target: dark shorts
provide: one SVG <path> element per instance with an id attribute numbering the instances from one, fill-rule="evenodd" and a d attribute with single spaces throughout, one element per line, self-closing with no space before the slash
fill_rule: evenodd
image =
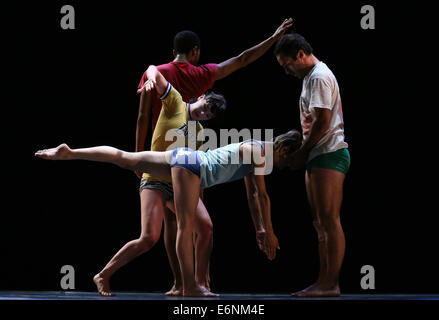
<path id="1" fill-rule="evenodd" d="M 200 164 L 201 162 L 198 153 L 191 149 L 186 147 L 184 148 L 178 148 L 173 151 L 171 160 L 170 167 L 181 167 L 186 169 L 193 173 L 199 177 L 200 177 Z"/>
<path id="2" fill-rule="evenodd" d="M 350 156 L 349 152 L 347 148 L 343 148 L 334 152 L 323 154 L 316 157 L 306 164 L 307 171 L 314 167 L 321 168 L 330 169 L 334 170 L 339 171 L 345 174 L 348 172 L 350 165 Z"/>
<path id="3" fill-rule="evenodd" d="M 165 181 L 154 180 L 142 179 L 140 185 L 139 189 L 139 193 L 141 193 L 143 189 L 148 189 L 157 190 L 161 191 L 164 195 L 165 196 L 165 200 L 169 200 L 173 199 L 173 195 L 174 196 L 172 183 Z"/>

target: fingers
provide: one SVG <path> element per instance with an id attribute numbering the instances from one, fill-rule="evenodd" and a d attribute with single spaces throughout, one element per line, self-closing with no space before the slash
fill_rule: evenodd
<path id="1" fill-rule="evenodd" d="M 283 32 L 284 31 L 285 31 L 292 26 L 293 20 L 292 18 L 287 18 L 289 19 L 285 19 L 282 25 Z"/>
<path id="2" fill-rule="evenodd" d="M 148 79 L 141 88 L 136 91 L 139 93 L 143 92 L 141 91 L 150 92 L 155 87 L 155 83 L 152 79 Z"/>

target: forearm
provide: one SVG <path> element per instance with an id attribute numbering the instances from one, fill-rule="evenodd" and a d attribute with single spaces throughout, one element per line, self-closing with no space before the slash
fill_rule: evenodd
<path id="1" fill-rule="evenodd" d="M 149 120 L 148 117 L 139 115 L 137 122 L 136 131 L 136 140 L 135 151 L 137 152 L 144 151 L 145 147 L 144 148 L 147 134 L 148 126 L 147 121 Z"/>
<path id="2" fill-rule="evenodd" d="M 263 226 L 265 229 L 267 233 L 271 233 L 275 232 L 273 230 L 271 218 L 271 204 L 270 199 L 268 195 L 261 195 L 259 196 L 259 200 L 261 211 L 261 215 Z"/>
<path id="3" fill-rule="evenodd" d="M 272 36 L 255 46 L 246 50 L 243 52 L 237 57 L 240 62 L 241 66 L 243 67 L 253 62 L 259 58 L 274 44 L 275 40 L 276 39 Z"/>
<path id="4" fill-rule="evenodd" d="M 256 231 L 263 231 L 263 223 L 261 215 L 260 208 L 257 196 L 249 195 L 248 196 L 248 203 L 249 209 L 253 223 L 254 226 Z"/>
<path id="5" fill-rule="evenodd" d="M 140 96 L 138 116 L 137 120 L 136 131 L 136 140 L 135 151 L 137 152 L 144 151 L 146 138 L 149 130 L 150 119 L 152 111 L 152 98 L 150 93 L 142 92 Z"/>
<path id="6" fill-rule="evenodd" d="M 244 67 L 253 62 L 262 56 L 270 47 L 275 41 L 275 37 L 271 37 L 257 45 L 253 47 L 246 50 L 239 55 L 229 59 L 219 64 L 218 65 L 218 69 L 215 78 L 217 80 L 223 79 L 232 73 Z"/>
<path id="7" fill-rule="evenodd" d="M 159 72 L 156 66 L 152 65 L 150 65 L 147 70 L 146 73 L 147 77 L 149 80 L 153 80 L 155 83 L 157 80 L 158 74 Z"/>
<path id="8" fill-rule="evenodd" d="M 308 136 L 303 144 L 300 149 L 307 154 L 311 151 L 311 150 L 323 137 L 327 131 L 329 127 L 329 124 L 324 120 L 318 120 L 318 119 L 313 122 L 310 132 Z"/>

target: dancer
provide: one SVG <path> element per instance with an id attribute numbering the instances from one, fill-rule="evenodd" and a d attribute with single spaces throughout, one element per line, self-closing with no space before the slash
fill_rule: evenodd
<path id="1" fill-rule="evenodd" d="M 183 281 L 183 296 L 200 296 L 211 297 L 216 295 L 197 283 L 194 275 L 193 250 L 192 234 L 194 230 L 196 209 L 199 201 L 199 189 L 244 178 L 245 182 L 250 211 L 255 228 L 260 236 L 259 246 L 265 253 L 270 260 L 274 259 L 279 248 L 278 240 L 274 233 L 271 221 L 270 199 L 265 188 L 264 173 L 268 161 L 281 168 L 285 167 L 288 163 L 287 155 L 301 147 L 301 136 L 298 131 L 293 130 L 275 138 L 274 142 L 250 140 L 239 143 L 232 144 L 206 152 L 193 150 L 189 148 L 179 148 L 163 152 L 147 151 L 135 153 L 126 152 L 107 146 L 77 149 L 70 149 L 65 143 L 55 148 L 37 151 L 35 155 L 41 158 L 51 160 L 73 160 L 78 159 L 113 163 L 128 170 L 145 172 L 164 177 L 172 177 L 177 223 L 178 227 L 176 249 Z"/>
<path id="2" fill-rule="evenodd" d="M 211 119 L 224 110 L 226 103 L 223 96 L 212 92 L 201 95 L 195 103 L 188 104 L 183 101 L 181 96 L 162 75 L 155 66 L 150 66 L 147 71 L 149 79 L 145 84 L 144 90 L 152 91 L 153 87 L 149 84 L 158 83 L 156 92 L 160 94 L 163 104 L 153 137 L 152 148 L 166 150 L 171 144 L 181 146 L 192 145 L 196 146 L 196 142 L 193 138 L 197 137 L 202 128 L 198 121 Z M 124 246 L 110 261 L 100 273 L 93 278 L 101 295 L 115 295 L 109 291 L 108 279 L 118 269 L 139 255 L 145 252 L 147 248 L 146 244 L 153 245 L 148 241 L 149 233 L 158 231 L 157 238 L 160 233 L 161 225 L 161 216 L 142 216 L 142 231 L 140 239 L 131 241 Z M 211 244 L 210 234 L 205 237 L 201 226 L 211 220 L 201 200 L 197 207 L 194 232 L 199 234 L 198 240 L 203 241 L 198 249 L 198 254 L 205 254 Z M 161 203 L 172 210 L 174 206 L 171 200 L 173 195 L 172 186 L 169 182 L 168 188 L 159 190 L 168 192 L 168 197 L 161 196 Z M 182 294 L 178 282 L 178 287 L 174 287 L 167 294 L 178 295 Z M 168 180 L 168 176 L 153 176 L 159 181 Z M 148 227 L 152 224 L 159 227 L 158 230 L 152 230 Z M 207 270 L 197 270 L 198 274 L 205 275 Z M 204 277 L 200 285 L 207 287 Z M 176 274 L 175 278 L 181 282 L 180 275 Z M 188 130 L 192 128 L 191 121 L 196 130 Z M 205 250 L 199 250 L 202 245 Z M 152 205 L 149 201 L 144 204 Z M 159 192 L 157 189 L 151 192 Z"/>
<path id="3" fill-rule="evenodd" d="M 137 172 L 138 177 L 141 177 L 140 188 L 142 231 L 139 238 L 126 244 L 94 278 L 99 292 L 104 295 L 112 295 L 109 282 L 112 275 L 122 266 L 130 261 L 132 255 L 125 256 L 124 251 L 137 251 L 136 256 L 150 250 L 160 237 L 162 222 L 164 217 L 164 241 L 174 278 L 174 285 L 167 295 L 179 295 L 181 287 L 180 272 L 175 250 L 176 222 L 174 214 L 169 211 L 172 206 L 173 191 L 170 179 L 162 179 Z M 200 39 L 193 31 L 181 31 L 174 37 L 174 61 L 156 67 L 182 96 L 184 101 L 190 102 L 212 87 L 215 81 L 223 78 L 255 61 L 265 53 L 285 32 L 292 25 L 292 18 L 284 20 L 271 36 L 259 44 L 244 51 L 239 55 L 226 60 L 218 64 L 213 63 L 197 66 L 200 56 Z M 150 122 L 156 138 L 152 144 L 151 150 L 158 151 L 165 151 L 168 146 L 159 141 L 165 136 L 155 134 L 155 130 L 161 109 L 162 103 L 155 92 L 147 93 L 143 87 L 148 79 L 145 71 L 139 84 L 140 100 L 136 132 L 136 152 L 144 151 Z M 197 208 L 198 223 L 195 231 L 196 239 L 195 244 L 196 276 L 199 283 L 210 289 L 209 262 L 212 246 L 212 223 L 203 202 L 201 200 Z"/>
<path id="4" fill-rule="evenodd" d="M 345 250 L 345 239 L 340 220 L 340 211 L 342 200 L 344 179 L 350 165 L 350 157 L 344 137 L 344 125 L 341 100 L 337 80 L 326 64 L 320 61 L 314 56 L 312 48 L 302 35 L 296 34 L 287 34 L 276 45 L 274 52 L 278 62 L 287 73 L 303 80 L 302 92 L 300 98 L 300 116 L 304 142 L 301 148 L 291 155 L 290 167 L 295 169 L 306 166 L 305 179 L 308 202 L 310 204 L 313 223 L 318 235 L 319 249 L 320 269 L 317 281 L 307 288 L 292 295 L 299 297 L 340 296 L 340 290 L 338 281 Z"/>

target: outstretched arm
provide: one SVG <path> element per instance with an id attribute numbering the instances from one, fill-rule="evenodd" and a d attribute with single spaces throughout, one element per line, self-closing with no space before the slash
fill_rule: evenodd
<path id="1" fill-rule="evenodd" d="M 168 81 L 165 78 L 159 71 L 156 66 L 152 65 L 147 68 L 146 74 L 148 79 L 143 86 L 143 87 L 138 90 L 138 94 L 139 93 L 143 91 L 147 93 L 151 91 L 154 88 L 156 88 L 157 94 L 161 97 L 165 92 L 167 88 Z"/>
<path id="2" fill-rule="evenodd" d="M 270 199 L 265 188 L 265 181 L 263 175 L 254 175 L 252 173 L 245 177 L 245 182 L 249 207 L 252 218 L 256 231 L 257 242 L 260 249 L 266 253 L 267 257 L 271 260 L 275 258 L 276 254 L 276 249 L 279 249 L 278 240 L 274 233 L 271 220 L 271 206 Z"/>
<path id="3" fill-rule="evenodd" d="M 283 36 L 285 32 L 292 24 L 292 18 L 283 20 L 283 22 L 277 29 L 272 36 L 255 46 L 246 50 L 239 55 L 229 59 L 217 65 L 217 71 L 215 77 L 215 81 L 226 77 L 232 73 L 244 67 L 253 62 L 259 58 L 278 40 Z"/>

